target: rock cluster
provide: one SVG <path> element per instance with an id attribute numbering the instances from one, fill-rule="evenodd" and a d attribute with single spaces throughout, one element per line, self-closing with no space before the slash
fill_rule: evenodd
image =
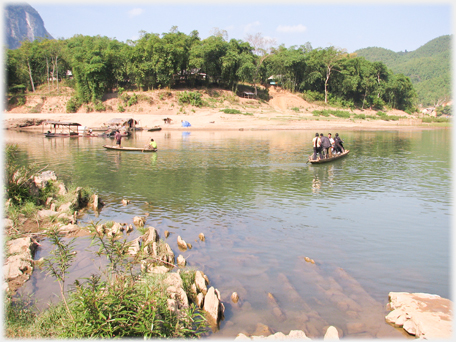
<path id="1" fill-rule="evenodd" d="M 385 318 L 387 322 L 397 327 L 401 327 L 409 334 L 422 339 L 449 339 L 452 335 L 452 302 L 448 299 L 442 298 L 437 295 L 418 293 L 394 292 L 390 292 L 388 307 L 391 311 Z"/>
<path id="2" fill-rule="evenodd" d="M 6 244 L 9 257 L 5 261 L 3 268 L 4 277 L 5 281 L 3 286 L 6 291 L 14 291 L 26 281 L 28 280 L 33 270 L 34 265 L 33 256 L 37 245 L 35 241 L 29 236 L 8 241 Z"/>

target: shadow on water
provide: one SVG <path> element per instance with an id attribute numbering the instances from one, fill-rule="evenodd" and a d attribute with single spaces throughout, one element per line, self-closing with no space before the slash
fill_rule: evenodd
<path id="1" fill-rule="evenodd" d="M 5 141 L 17 143 L 24 152 L 23 160 L 46 166 L 66 182 L 96 189 L 106 205 L 99 213 L 88 211 L 78 224 L 87 225 L 93 221 L 114 221 L 131 224 L 134 216 L 149 214 L 146 224 L 157 228 L 162 238 L 165 230 L 172 232 L 167 241 L 175 252 L 187 258 L 190 267 L 203 270 L 208 276 L 213 286 L 219 289 L 226 308 L 225 319 L 215 337 L 234 337 L 240 332 L 254 334 L 259 322 L 276 331 L 304 330 L 312 338 L 323 337 L 327 325 L 335 325 L 345 337 L 395 337 L 403 335 L 384 322 L 389 291 L 421 292 L 434 293 L 449 298 L 450 206 L 449 188 L 451 176 L 450 158 L 447 149 L 450 131 L 400 132 L 341 132 L 341 136 L 350 152 L 349 156 L 327 164 L 315 165 L 305 164 L 311 152 L 312 132 L 233 131 L 207 132 L 192 131 L 190 135 L 177 132 L 153 132 L 159 148 L 158 153 L 104 151 L 105 139 L 46 139 L 38 135 L 8 132 Z M 36 270 L 20 291 L 31 294 L 45 302 L 55 297 L 58 285 Z M 78 239 L 78 257 L 71 271 L 72 278 L 86 277 L 102 268 L 87 250 L 88 239 Z M 123 146 L 144 146 L 150 139 L 150 133 L 138 132 L 133 139 L 123 140 Z M 177 246 L 177 234 L 194 247 L 181 253 Z M 45 242 L 36 257 L 46 256 L 50 248 Z M 230 297 L 235 290 L 242 300 L 236 304 L 231 302 Z M 205 242 L 199 241 L 198 235 L 201 231 L 207 237 Z M 126 207 L 120 203 L 123 197 L 131 201 Z M 316 263 L 306 262 L 306 257 L 313 259 Z"/>

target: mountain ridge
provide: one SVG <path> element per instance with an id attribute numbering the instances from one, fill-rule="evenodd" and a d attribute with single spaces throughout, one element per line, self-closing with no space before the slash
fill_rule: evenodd
<path id="1" fill-rule="evenodd" d="M 437 105 L 443 102 L 448 102 L 451 98 L 451 46 L 453 35 L 443 35 L 428 42 L 414 51 L 396 52 L 384 48 L 374 47 L 363 48 L 355 51 L 356 55 L 372 62 L 382 62 L 395 73 L 401 73 L 410 78 L 418 95 L 418 99 L 423 106 L 432 105 Z"/>
<path id="2" fill-rule="evenodd" d="M 17 4 L 7 4 L 4 9 L 5 40 L 4 45 L 10 49 L 15 49 L 19 47 L 24 40 L 32 41 L 36 39 L 43 38 L 54 39 L 45 28 L 44 22 L 38 12 L 33 7 L 26 3 L 21 3 Z"/>

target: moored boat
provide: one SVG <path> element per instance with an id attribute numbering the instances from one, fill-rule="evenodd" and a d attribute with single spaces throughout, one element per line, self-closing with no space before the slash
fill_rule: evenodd
<path id="1" fill-rule="evenodd" d="M 127 151 L 149 152 L 155 152 L 158 150 L 156 149 L 151 149 L 147 147 L 139 148 L 141 147 L 119 147 L 116 145 L 103 145 L 103 147 L 110 150 Z"/>
<path id="2" fill-rule="evenodd" d="M 73 122 L 50 121 L 44 121 L 43 124 L 43 131 L 44 129 L 44 125 L 50 125 L 50 130 L 44 133 L 45 137 L 79 137 L 78 127 L 82 125 L 81 124 Z"/>
<path id="3" fill-rule="evenodd" d="M 312 158 L 313 155 L 310 155 L 307 161 L 313 164 L 318 164 L 330 162 L 337 159 L 341 158 L 347 155 L 350 151 L 351 150 L 346 150 L 342 153 L 338 154 L 333 154 L 331 158 L 326 158 L 322 159 L 318 158 L 314 160 Z"/>

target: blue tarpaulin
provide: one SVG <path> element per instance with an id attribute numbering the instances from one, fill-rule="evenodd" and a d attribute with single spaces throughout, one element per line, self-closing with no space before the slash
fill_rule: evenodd
<path id="1" fill-rule="evenodd" d="M 191 127 L 191 124 L 187 121 L 183 120 L 182 123 L 181 121 L 182 127 Z"/>

